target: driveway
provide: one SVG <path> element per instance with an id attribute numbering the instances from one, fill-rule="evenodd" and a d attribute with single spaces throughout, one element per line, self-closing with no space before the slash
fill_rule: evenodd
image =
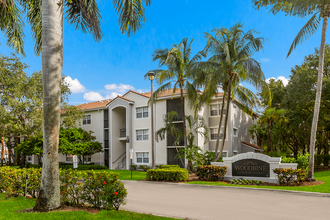
<path id="1" fill-rule="evenodd" d="M 216 187 L 207 187 L 192 185 L 153 183 L 141 181 L 123 181 L 128 191 L 127 205 L 121 207 L 121 209 L 138 212 L 171 217 L 208 220 L 209 219 L 242 219 L 246 220 L 250 219 L 257 220 L 273 220 L 286 219 L 313 220 L 330 219 L 330 197 L 324 197 L 310 196 L 273 191 L 255 190 L 251 189 Z"/>

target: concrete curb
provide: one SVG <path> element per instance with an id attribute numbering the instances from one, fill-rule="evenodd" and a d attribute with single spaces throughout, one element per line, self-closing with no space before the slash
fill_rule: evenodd
<path id="1" fill-rule="evenodd" d="M 142 214 L 146 214 L 155 216 L 160 217 L 172 218 L 176 219 L 189 220 L 194 220 L 194 219 L 186 217 L 187 218 L 183 217 L 170 215 L 165 215 L 150 213 L 142 212 L 138 210 L 132 209 L 127 209 L 124 207 L 119 209 L 120 210 L 126 211 Z"/>
<path id="2" fill-rule="evenodd" d="M 260 191 L 276 193 L 288 194 L 305 196 L 324 197 L 329 197 L 330 199 L 330 193 L 325 193 L 309 192 L 303 191 L 283 190 L 273 189 L 259 188 L 239 187 L 231 186 L 227 186 L 207 185 L 189 184 L 183 183 L 161 182 L 143 181 L 129 180 L 120 180 L 125 183 L 126 181 L 130 182 L 147 183 L 153 184 L 157 184 L 174 185 L 184 187 L 190 187 L 195 188 L 193 187 L 212 188 L 221 188 L 226 189 L 241 190 Z"/>

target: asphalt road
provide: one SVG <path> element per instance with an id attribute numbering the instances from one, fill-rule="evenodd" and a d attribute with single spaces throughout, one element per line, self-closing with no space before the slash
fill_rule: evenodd
<path id="1" fill-rule="evenodd" d="M 284 220 L 288 219 L 292 220 L 296 219 L 303 220 L 330 220 L 330 197 L 323 197 L 300 195 L 280 192 L 234 188 L 204 187 L 191 185 L 151 183 L 142 181 L 123 181 L 128 191 L 127 205 L 121 207 L 121 209 L 137 212 L 171 217 L 208 220 L 209 219 L 242 219 L 247 220 L 251 219 L 256 220 Z"/>

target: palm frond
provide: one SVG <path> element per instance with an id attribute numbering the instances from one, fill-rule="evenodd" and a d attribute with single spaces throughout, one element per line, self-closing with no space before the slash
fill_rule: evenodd
<path id="1" fill-rule="evenodd" d="M 287 57 L 289 57 L 292 51 L 296 48 L 298 44 L 302 43 L 304 41 L 316 32 L 319 25 L 320 25 L 321 17 L 317 16 L 318 12 L 314 14 L 303 27 L 298 33 L 293 42 L 291 46 L 287 55 Z"/>
<path id="2" fill-rule="evenodd" d="M 99 42 L 102 38 L 104 36 L 101 30 L 101 22 L 102 18 L 96 0 L 73 0 L 69 1 L 66 1 L 65 5 L 66 7 L 65 13 L 69 23 L 75 26 L 75 29 L 81 29 L 84 33 L 89 32 L 91 32 L 95 40 Z"/>
<path id="3" fill-rule="evenodd" d="M 151 6 L 151 0 L 113 0 L 113 4 L 117 14 L 119 17 L 118 22 L 120 26 L 120 29 L 123 34 L 127 32 L 128 37 L 129 36 L 135 33 L 142 27 L 146 20 L 145 15 L 145 7 L 144 9 L 143 4 L 144 2 L 146 6 Z"/>

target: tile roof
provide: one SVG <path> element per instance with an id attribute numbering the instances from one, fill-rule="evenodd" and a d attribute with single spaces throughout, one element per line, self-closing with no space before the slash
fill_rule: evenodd
<path id="1" fill-rule="evenodd" d="M 259 146 L 249 143 L 242 141 L 242 143 L 249 146 L 257 149 L 261 150 L 263 149 Z"/>
<path id="2" fill-rule="evenodd" d="M 180 89 L 176 89 L 176 90 L 173 94 L 173 89 L 168 89 L 164 91 L 158 95 L 158 98 L 163 97 L 168 97 L 174 95 L 172 96 L 179 95 L 182 93 L 180 93 Z M 149 97 L 151 96 L 151 92 L 146 92 L 148 93 L 143 93 L 143 95 Z M 187 90 L 185 89 L 183 89 L 183 93 L 186 94 L 187 92 Z M 201 92 L 202 94 L 202 91 L 201 90 L 197 90 L 197 92 Z"/>
<path id="3" fill-rule="evenodd" d="M 86 103 L 78 105 L 75 106 L 81 110 L 85 110 L 99 108 L 105 107 L 107 105 L 113 100 L 111 99 L 105 99 L 107 100 L 102 100 L 94 102 Z"/>

